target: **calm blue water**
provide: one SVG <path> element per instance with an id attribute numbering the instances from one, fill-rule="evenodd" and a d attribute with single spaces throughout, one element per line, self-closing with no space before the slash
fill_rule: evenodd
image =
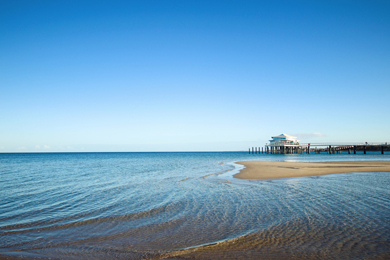
<path id="1" fill-rule="evenodd" d="M 254 155 L 243 152 L 206 153 L 67 153 L 29 154 L 0 154 L 0 254 L 33 257 L 47 257 L 63 259 L 105 259 L 110 258 L 143 259 L 167 257 L 166 253 L 218 243 L 219 249 L 206 259 L 230 258 L 247 259 L 257 259 L 259 255 L 271 255 L 276 259 L 294 255 L 303 258 L 340 258 L 348 259 L 385 258 L 390 256 L 390 174 L 386 172 L 337 174 L 313 177 L 276 180 L 237 180 L 231 176 L 239 170 L 233 162 L 247 160 L 317 161 L 372 160 L 390 160 L 390 154 L 373 153 L 353 155 L 344 154 Z M 241 246 L 239 255 L 222 253 L 230 250 L 235 242 Z"/>

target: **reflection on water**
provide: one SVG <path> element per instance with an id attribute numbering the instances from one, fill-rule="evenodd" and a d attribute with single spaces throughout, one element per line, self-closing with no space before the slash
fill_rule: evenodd
<path id="1" fill-rule="evenodd" d="M 309 161 L 348 160 L 389 160 L 390 156 L 381 154 L 351 155 L 250 155 L 243 153 L 84 153 L 80 154 L 0 154 L 0 193 L 0 254 L 50 257 L 68 259 L 92 258 L 96 259 L 119 258 L 129 259 L 170 258 L 227 259 L 258 259 L 260 255 L 266 259 L 297 258 L 320 259 L 347 259 L 390 258 L 390 198 L 389 194 L 390 174 L 385 172 L 340 174 L 302 178 L 260 181 L 237 180 L 230 177 L 234 171 L 234 161 L 247 160 L 286 160 Z"/>

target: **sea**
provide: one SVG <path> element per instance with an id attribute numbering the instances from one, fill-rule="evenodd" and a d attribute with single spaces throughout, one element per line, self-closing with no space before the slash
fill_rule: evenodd
<path id="1" fill-rule="evenodd" d="M 243 180 L 232 177 L 244 167 L 234 163 L 247 160 L 305 162 L 390 160 L 390 153 L 371 152 L 354 154 L 250 154 L 246 152 L 131 152 L 123 153 L 0 153 L 0 259 L 14 258 L 35 259 L 390 259 L 390 172 L 370 172 L 348 173 L 281 179 L 257 180 Z"/>

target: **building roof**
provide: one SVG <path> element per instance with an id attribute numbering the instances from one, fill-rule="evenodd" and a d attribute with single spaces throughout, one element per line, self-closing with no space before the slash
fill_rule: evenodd
<path id="1" fill-rule="evenodd" d="M 297 137 L 292 136 L 285 134 L 281 134 L 278 136 L 274 136 L 271 138 L 281 138 L 292 139 L 296 139 Z"/>

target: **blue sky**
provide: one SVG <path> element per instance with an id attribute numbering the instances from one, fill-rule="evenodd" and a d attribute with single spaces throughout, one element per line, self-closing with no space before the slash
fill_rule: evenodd
<path id="1" fill-rule="evenodd" d="M 3 1 L 0 6 L 0 152 L 69 151 L 210 151 L 245 150 L 252 146 L 263 146 L 271 136 L 283 133 L 297 136 L 304 142 L 351 141 L 390 141 L 389 99 L 390 95 L 390 1 L 384 1 L 124 1 Z"/>

